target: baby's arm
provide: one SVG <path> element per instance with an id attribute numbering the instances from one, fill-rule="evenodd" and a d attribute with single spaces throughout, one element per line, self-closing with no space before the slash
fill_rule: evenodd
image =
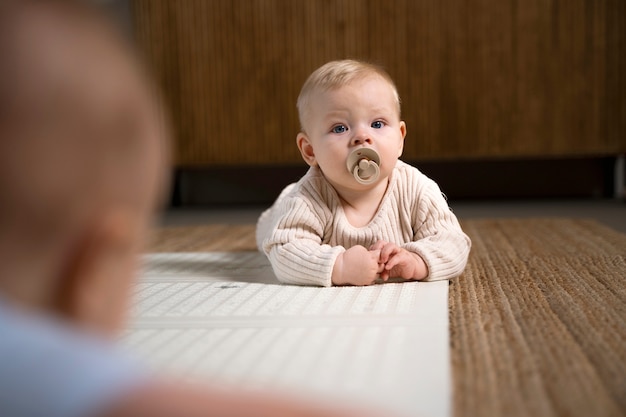
<path id="1" fill-rule="evenodd" d="M 379 253 L 379 262 L 381 266 L 380 277 L 385 281 L 390 278 L 400 278 L 410 280 L 420 280 L 428 277 L 428 268 L 424 260 L 417 254 L 409 251 L 392 243 L 386 241 L 380 240 L 369 249 L 374 254 Z"/>
<path id="2" fill-rule="evenodd" d="M 325 286 L 333 285 L 332 276 L 335 261 L 346 249 L 341 246 L 333 246 L 323 243 L 322 237 L 330 215 L 324 211 L 323 207 L 310 203 L 309 199 L 298 196 L 285 195 L 276 202 L 269 212 L 261 217 L 257 226 L 257 241 L 262 251 L 268 256 L 275 274 L 279 281 L 290 284 Z"/>
<path id="3" fill-rule="evenodd" d="M 414 205 L 412 224 L 414 237 L 412 242 L 408 242 L 400 245 L 405 249 L 420 256 L 427 266 L 428 273 L 425 279 L 429 281 L 451 279 L 461 274 L 466 265 L 471 245 L 470 239 L 462 230 L 456 217 L 450 209 L 438 186 L 431 180 L 427 180 L 421 188 Z"/>
<path id="4" fill-rule="evenodd" d="M 282 282 L 291 284 L 327 286 L 334 285 L 371 285 L 383 270 L 383 265 L 379 263 L 379 251 L 373 252 L 362 246 L 355 246 L 346 250 L 343 246 L 332 246 L 321 243 L 325 223 L 314 209 L 301 198 L 288 198 L 283 201 L 278 212 L 282 214 L 270 226 L 268 216 L 264 214 L 257 227 L 257 241 L 270 260 L 276 277 Z"/>

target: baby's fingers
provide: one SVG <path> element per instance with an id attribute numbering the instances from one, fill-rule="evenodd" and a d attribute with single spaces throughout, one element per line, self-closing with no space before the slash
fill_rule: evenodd
<path id="1" fill-rule="evenodd" d="M 380 278 L 384 281 L 386 281 L 390 278 L 390 274 L 389 271 L 385 270 L 384 270 L 379 274 Z M 384 265 L 383 268 L 384 269 Z"/>
<path id="2" fill-rule="evenodd" d="M 387 260 L 385 264 L 385 269 L 386 271 L 390 271 L 395 267 L 401 263 L 401 260 L 399 256 L 394 256 Z"/>
<path id="3" fill-rule="evenodd" d="M 369 250 L 372 251 L 377 251 L 382 249 L 387 243 L 387 242 L 383 240 L 379 240 L 374 244 L 370 246 Z"/>
<path id="4" fill-rule="evenodd" d="M 384 263 L 388 263 L 394 256 L 394 255 L 398 253 L 400 249 L 399 247 L 392 243 L 388 243 L 381 249 L 380 254 L 380 262 Z M 386 268 L 389 269 L 391 268 Z"/>

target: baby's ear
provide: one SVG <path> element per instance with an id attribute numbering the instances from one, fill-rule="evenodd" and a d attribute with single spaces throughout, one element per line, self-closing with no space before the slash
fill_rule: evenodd
<path id="1" fill-rule="evenodd" d="M 318 165 L 316 159 L 313 147 L 308 137 L 305 132 L 300 132 L 297 136 L 296 141 L 299 149 L 304 160 L 308 165 L 313 167 Z"/>
<path id="2" fill-rule="evenodd" d="M 402 155 L 404 143 L 407 131 L 406 127 L 406 123 L 403 121 L 401 121 L 399 126 L 401 134 L 401 139 L 399 147 L 398 158 Z"/>
<path id="3" fill-rule="evenodd" d="M 66 318 L 79 326 L 99 333 L 105 336 L 114 335 L 123 324 L 135 271 L 135 234 L 136 228 L 130 213 L 110 211 L 105 217 L 97 217 L 85 230 L 80 242 L 69 255 L 69 261 L 59 280 L 58 292 L 55 302 L 57 310 Z"/>

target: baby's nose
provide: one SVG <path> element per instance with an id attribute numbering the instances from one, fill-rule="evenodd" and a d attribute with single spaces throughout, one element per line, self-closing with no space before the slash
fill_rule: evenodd
<path id="1" fill-rule="evenodd" d="M 372 139 L 370 135 L 366 132 L 361 130 L 356 132 L 353 138 L 353 145 L 357 145 L 367 143 L 367 144 L 371 144 L 372 143 Z"/>

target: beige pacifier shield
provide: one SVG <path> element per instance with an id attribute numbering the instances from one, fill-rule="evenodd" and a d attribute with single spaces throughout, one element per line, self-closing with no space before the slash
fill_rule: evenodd
<path id="1" fill-rule="evenodd" d="M 358 148 L 351 152 L 346 163 L 348 171 L 352 173 L 357 182 L 364 184 L 370 184 L 376 181 L 380 174 L 379 163 L 380 165 L 380 157 L 377 152 L 370 148 Z"/>

